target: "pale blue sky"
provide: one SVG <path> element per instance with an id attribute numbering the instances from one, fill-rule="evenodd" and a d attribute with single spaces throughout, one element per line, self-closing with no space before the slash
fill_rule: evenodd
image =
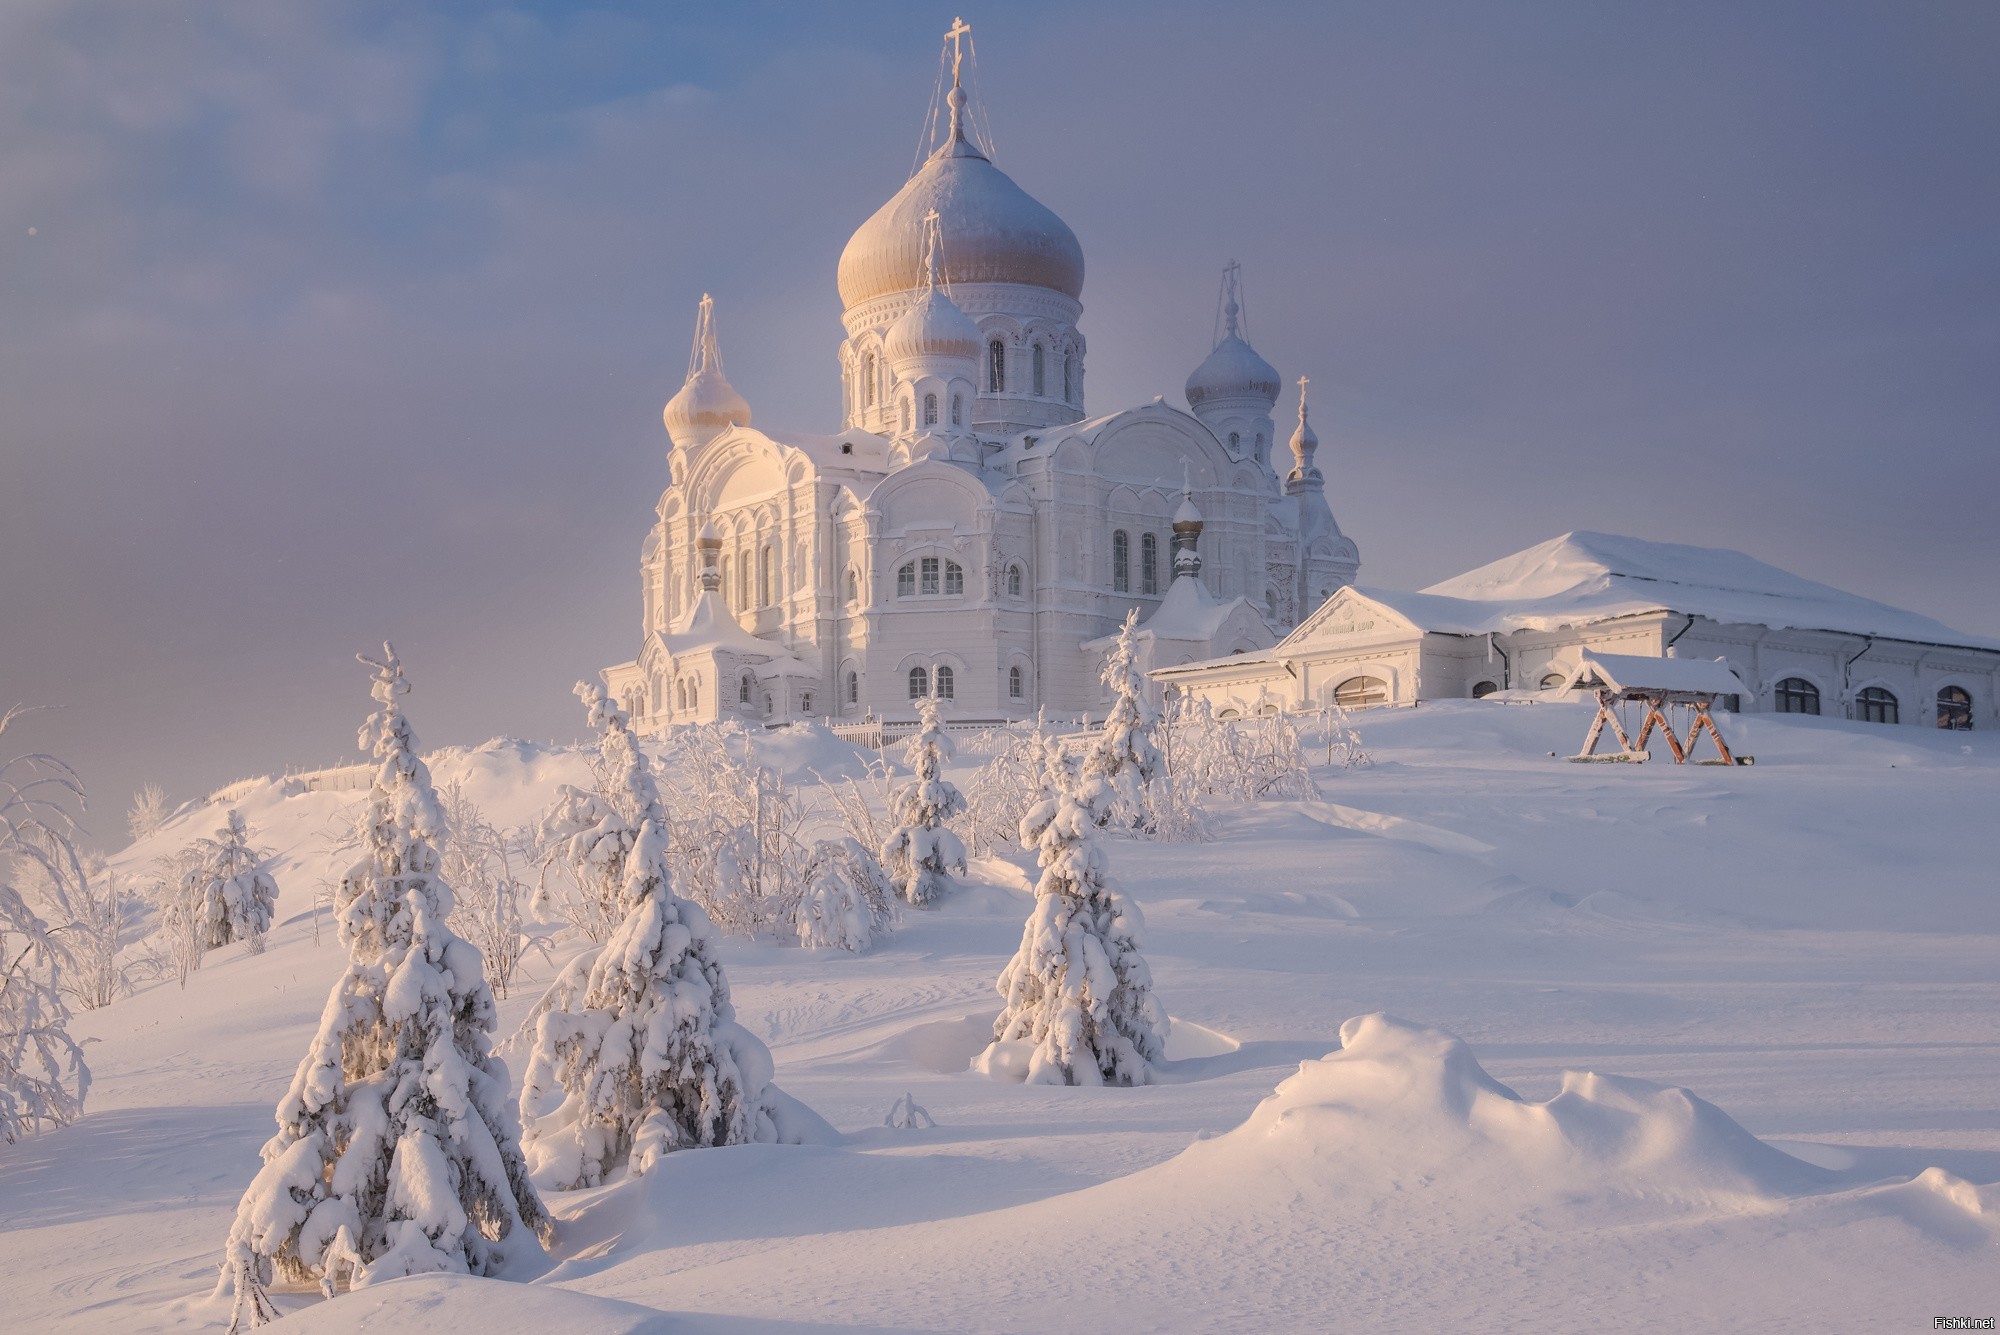
<path id="1" fill-rule="evenodd" d="M 636 648 L 637 549 L 664 471 L 659 407 L 680 379 L 695 298 L 716 293 L 730 373 L 763 424 L 829 430 L 837 410 L 835 261 L 845 238 L 907 174 L 936 69 L 937 38 L 957 11 L 973 23 L 999 164 L 1070 223 L 1084 244 L 1091 409 L 1170 397 L 1206 349 L 1220 264 L 1243 261 L 1253 341 L 1289 377 L 1310 373 L 1332 504 L 1363 550 L 1363 583 L 1414 588 L 1578 526 L 1725 547 L 1987 634 L 2000 633 L 2000 227 L 2000 4 L 1715 3 L 747 5 L 152 4 L 15 0 L 0 21 L 0 701 L 61 705 L 23 736 L 78 763 L 109 829 L 144 778 L 187 798 L 240 774 L 348 759 L 367 684 L 351 653 L 393 635 L 416 681 L 411 714 L 430 743 L 576 734 L 569 683 Z"/>

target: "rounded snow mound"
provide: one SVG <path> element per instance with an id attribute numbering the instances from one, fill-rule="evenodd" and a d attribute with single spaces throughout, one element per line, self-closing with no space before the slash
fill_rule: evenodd
<path id="1" fill-rule="evenodd" d="M 664 1335 L 678 1325 L 657 1309 L 552 1287 L 465 1276 L 430 1274 L 387 1281 L 312 1304 L 285 1316 L 281 1327 L 289 1335 L 342 1335 L 361 1330 L 402 1331 L 477 1331 L 484 1335 L 542 1335 L 555 1330 L 570 1335 Z"/>
<path id="2" fill-rule="evenodd" d="M 1378 1013 L 1350 1019 L 1341 1027 L 1341 1050 L 1302 1064 L 1240 1127 L 1195 1150 L 1251 1156 L 1295 1172 L 1305 1163 L 1345 1182 L 1360 1175 L 1426 1187 L 1439 1178 L 1486 1179 L 1498 1190 L 1510 1179 L 1529 1179 L 1539 1187 L 1657 1197 L 1773 1196 L 1824 1187 L 1832 1175 L 1761 1142 L 1719 1109 L 1684 1089 L 1626 1077 L 1568 1071 L 1559 1094 L 1544 1102 L 1528 1101 L 1484 1071 L 1463 1041 L 1448 1032 Z"/>

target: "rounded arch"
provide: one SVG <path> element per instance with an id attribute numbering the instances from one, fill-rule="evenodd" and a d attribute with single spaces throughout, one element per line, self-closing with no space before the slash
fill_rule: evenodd
<path id="1" fill-rule="evenodd" d="M 1819 715 L 1823 713 L 1827 695 L 1822 682 L 1811 672 L 1791 671 L 1774 683 L 1770 692 L 1770 702 L 1773 712 L 1807 715 Z"/>
<path id="2" fill-rule="evenodd" d="M 1938 728 L 1956 731 L 1969 731 L 1974 729 L 1974 713 L 1977 698 L 1970 684 L 1949 679 L 1937 685 L 1933 695 L 1935 710 L 1935 723 Z"/>

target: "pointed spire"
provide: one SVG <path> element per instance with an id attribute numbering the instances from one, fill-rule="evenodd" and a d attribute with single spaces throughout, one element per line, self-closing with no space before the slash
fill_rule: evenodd
<path id="1" fill-rule="evenodd" d="M 949 116 L 948 130 L 941 145 L 932 153 L 931 157 L 989 157 L 988 152 L 982 149 L 981 142 L 990 147 L 990 134 L 975 142 L 977 131 L 970 125 L 968 114 L 969 94 L 964 84 L 963 67 L 966 57 L 973 54 L 970 41 L 971 29 L 961 18 L 955 18 L 952 26 L 943 36 L 949 47 L 952 82 L 944 96 Z M 930 123 L 933 132 L 936 124 L 933 118 Z M 934 99 L 932 106 L 934 118 L 936 104 Z"/>
<path id="2" fill-rule="evenodd" d="M 1238 317 L 1242 314 L 1240 276 L 1240 264 L 1232 258 L 1224 267 L 1219 299 L 1223 325 L 1222 331 L 1215 336 L 1212 346 L 1220 345 L 1227 338 L 1240 337 Z"/>
<path id="3" fill-rule="evenodd" d="M 1192 500 L 1190 462 L 1183 458 L 1183 500 L 1173 516 L 1171 542 L 1175 577 L 1199 578 L 1201 560 L 1198 551 L 1198 541 L 1204 526 L 1204 518 Z"/>

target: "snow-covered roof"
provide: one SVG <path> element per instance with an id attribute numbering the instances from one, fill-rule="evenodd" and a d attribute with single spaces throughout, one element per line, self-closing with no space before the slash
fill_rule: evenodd
<path id="1" fill-rule="evenodd" d="M 1674 658 L 1586 653 L 1564 682 L 1565 691 L 1594 679 L 1617 691 L 1646 690 L 1720 695 L 1747 694 L 1747 689 L 1723 660 Z"/>
<path id="2" fill-rule="evenodd" d="M 1256 615 L 1254 606 L 1243 597 L 1223 598 L 1211 593 L 1197 576 L 1180 575 L 1175 579 L 1153 613 L 1137 625 L 1136 632 L 1165 640 L 1211 643 L 1240 603 Z M 1091 650 L 1111 642 L 1117 636 L 1113 635 L 1088 642 L 1081 647 Z"/>
<path id="3" fill-rule="evenodd" d="M 1562 536 L 1425 589 L 1417 596 L 1366 591 L 1408 615 L 1416 611 L 1439 623 L 1425 628 L 1465 633 L 1553 629 L 1650 611 L 1669 611 L 1705 617 L 1715 622 L 1837 632 L 1926 643 L 2000 649 L 2000 642 L 1963 633 L 1933 619 L 1811 581 L 1738 552 L 1581 531 Z"/>
<path id="4" fill-rule="evenodd" d="M 698 651 L 724 650 L 755 661 L 752 668 L 760 678 L 783 676 L 819 676 L 818 672 L 796 658 L 781 644 L 756 637 L 739 624 L 718 592 L 706 589 L 659 638 L 662 645 L 674 658 Z"/>

